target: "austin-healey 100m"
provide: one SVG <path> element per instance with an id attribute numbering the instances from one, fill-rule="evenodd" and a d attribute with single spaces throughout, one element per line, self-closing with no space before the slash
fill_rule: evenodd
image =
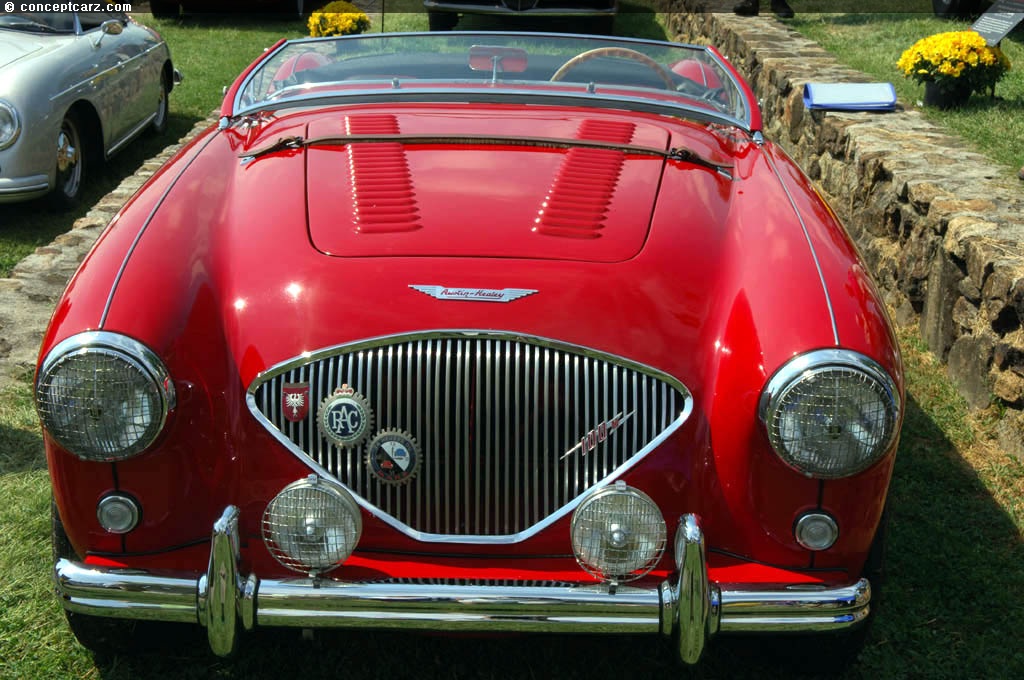
<path id="1" fill-rule="evenodd" d="M 762 134 L 762 116 L 749 86 L 714 48 L 606 37 L 457 32 L 282 41 L 267 51 L 227 89 L 218 121 L 168 162 L 115 217 L 59 301 L 41 349 L 35 391 L 54 491 L 55 586 L 74 633 L 93 650 L 130 638 L 115 631 L 139 619 L 190 622 L 206 629 L 212 652 L 228 655 L 248 629 L 272 627 L 619 633 L 664 635 L 685 663 L 696 663 L 714 638 L 740 632 L 813 636 L 805 650 L 857 649 L 870 614 L 884 537 L 884 510 L 902 416 L 903 382 L 899 353 L 882 303 L 847 233 L 795 163 Z"/>

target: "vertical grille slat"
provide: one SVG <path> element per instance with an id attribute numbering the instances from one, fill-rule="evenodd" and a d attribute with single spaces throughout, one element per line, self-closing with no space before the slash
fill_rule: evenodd
<path id="1" fill-rule="evenodd" d="M 681 423 L 680 416 L 689 405 L 690 393 L 673 378 L 622 359 L 571 346 L 504 334 L 455 332 L 396 337 L 325 350 L 296 360 L 260 378 L 253 386 L 251 403 L 258 418 L 293 449 L 342 482 L 358 496 L 418 536 L 510 536 L 531 530 L 627 465 L 657 437 Z M 345 383 L 364 396 L 373 410 L 372 431 L 367 439 L 353 448 L 341 448 L 328 441 L 317 428 L 318 405 Z M 365 460 L 372 437 L 386 428 L 411 433 L 419 447 L 419 473 L 402 484 L 384 483 L 369 470 Z M 285 384 L 309 385 L 309 411 L 306 420 L 294 424 L 285 418 L 282 397 Z"/>

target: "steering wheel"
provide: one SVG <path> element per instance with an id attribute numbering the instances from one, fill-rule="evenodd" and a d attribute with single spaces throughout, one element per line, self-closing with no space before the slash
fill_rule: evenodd
<path id="1" fill-rule="evenodd" d="M 675 90 L 676 86 L 671 73 L 663 66 L 648 56 L 638 51 L 629 48 L 619 47 L 601 47 L 578 54 L 567 61 L 549 78 L 551 82 L 561 81 L 570 70 L 586 62 L 599 57 L 615 57 L 628 59 L 639 62 L 652 69 L 660 78 L 665 83 L 666 89 Z"/>

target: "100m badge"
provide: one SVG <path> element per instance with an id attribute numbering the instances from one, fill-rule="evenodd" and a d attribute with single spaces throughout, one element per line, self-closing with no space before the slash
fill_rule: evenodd
<path id="1" fill-rule="evenodd" d="M 324 399 L 321 403 L 318 412 L 318 428 L 325 438 L 342 448 L 356 447 L 365 440 L 371 429 L 373 414 L 365 398 L 346 384 L 336 389 L 333 394 Z"/>

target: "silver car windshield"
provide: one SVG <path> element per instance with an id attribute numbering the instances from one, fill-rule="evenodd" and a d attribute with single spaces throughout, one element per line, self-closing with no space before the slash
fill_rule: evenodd
<path id="1" fill-rule="evenodd" d="M 247 76 L 234 99 L 234 114 L 337 98 L 489 100 L 512 99 L 530 101 L 549 98 L 642 110 L 669 110 L 711 120 L 718 120 L 750 129 L 751 106 L 738 82 L 716 53 L 703 47 L 651 41 L 552 34 L 473 33 L 430 33 L 422 34 L 380 34 L 291 41 L 279 47 Z"/>

